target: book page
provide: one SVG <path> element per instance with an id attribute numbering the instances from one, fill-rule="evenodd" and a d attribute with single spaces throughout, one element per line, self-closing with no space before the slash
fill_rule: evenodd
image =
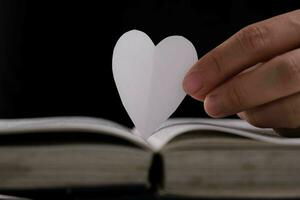
<path id="1" fill-rule="evenodd" d="M 237 135 L 253 139 L 277 144 L 288 145 L 300 145 L 300 138 L 284 138 L 274 133 L 273 129 L 265 129 L 257 128 L 253 126 L 242 120 L 232 119 L 195 119 L 197 118 L 191 119 L 185 118 L 187 119 L 172 119 L 165 122 L 156 132 L 156 133 L 149 137 L 147 141 L 153 146 L 156 151 L 158 151 L 165 145 L 170 141 L 177 136 L 185 133 L 186 132 L 198 130 L 205 130 L 218 131 Z"/>
<path id="2" fill-rule="evenodd" d="M 152 148 L 142 139 L 132 134 L 129 129 L 121 125 L 111 121 L 103 119 L 90 117 L 71 117 L 51 117 L 39 118 L 17 119 L 0 119 L 0 134 L 7 134 L 33 132 L 66 131 L 73 131 L 92 132 L 111 135 L 127 140 L 143 148 L 148 149 Z"/>
<path id="3" fill-rule="evenodd" d="M 221 126 L 221 127 L 234 128 L 251 131 L 255 131 L 262 132 L 267 133 L 265 134 L 273 133 L 272 129 L 264 129 L 253 126 L 246 121 L 239 119 L 221 119 L 203 118 L 172 118 L 168 120 L 159 128 L 165 127 L 176 124 L 188 124 L 199 123 L 203 124 Z"/>

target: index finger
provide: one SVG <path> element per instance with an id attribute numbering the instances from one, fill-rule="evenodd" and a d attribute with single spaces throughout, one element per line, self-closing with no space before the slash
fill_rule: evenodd
<path id="1" fill-rule="evenodd" d="M 228 79 L 248 68 L 256 64 L 267 60 L 277 55 L 300 46 L 300 9 L 295 11 L 274 17 L 248 26 L 242 29 L 220 45 L 201 58 L 191 69 L 187 74 L 183 82 L 183 86 L 186 92 L 193 97 L 199 100 L 203 100 L 208 93 L 217 86 L 221 84 Z"/>

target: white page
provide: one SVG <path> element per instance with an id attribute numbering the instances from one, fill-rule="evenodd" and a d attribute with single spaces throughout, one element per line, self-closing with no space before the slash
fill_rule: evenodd
<path id="1" fill-rule="evenodd" d="M 163 39 L 156 47 L 147 34 L 137 30 L 131 30 L 122 35 L 116 44 L 113 53 L 113 60 L 112 64 L 114 79 L 123 104 L 131 119 L 137 128 L 139 135 L 144 138 L 148 138 L 160 125 L 163 122 L 175 111 L 186 95 L 182 87 L 182 82 L 188 70 L 197 60 L 197 53 L 191 42 L 180 36 L 171 36 Z"/>
<path id="2" fill-rule="evenodd" d="M 134 124 L 140 130 L 145 130 L 147 126 L 146 119 L 149 97 L 149 92 L 151 85 L 151 76 L 153 64 L 153 57 L 155 46 L 150 38 L 145 33 L 136 30 L 132 30 L 122 35 L 117 42 L 114 48 L 113 53 L 112 67 L 114 79 L 123 105 Z"/>
<path id="3" fill-rule="evenodd" d="M 257 140 L 276 144 L 289 145 L 300 145 L 300 138 L 284 138 L 274 134 L 272 129 L 261 129 L 248 125 L 244 121 L 240 120 L 232 120 L 228 119 L 224 120 L 212 119 L 178 119 L 168 121 L 154 134 L 147 139 L 148 143 L 152 145 L 155 151 L 159 151 L 165 145 L 177 136 L 185 133 L 186 132 L 198 130 L 207 130 L 218 131 L 237 135 Z"/>
<path id="4" fill-rule="evenodd" d="M 183 124 L 190 123 L 188 124 L 197 123 L 206 124 L 211 125 L 222 126 L 226 127 L 231 128 L 243 129 L 251 131 L 256 131 L 268 133 L 273 132 L 272 129 L 268 128 L 266 128 L 264 129 L 253 126 L 246 121 L 245 120 L 237 119 L 222 119 L 202 118 L 171 118 L 162 124 L 160 128 L 175 124 Z"/>
<path id="5" fill-rule="evenodd" d="M 146 141 L 139 137 L 134 135 L 135 129 L 130 132 L 128 128 L 108 120 L 90 117 L 66 117 L 55 117 L 20 119 L 0 119 L 0 134 L 33 132 L 54 131 L 75 131 L 92 132 L 111 135 L 117 137 L 127 140 L 145 149 L 157 151 L 161 149 L 164 145 L 177 136 L 186 132 L 196 130 L 210 130 L 226 132 L 254 139 L 279 144 L 300 145 L 300 139 L 296 138 L 283 138 L 271 133 L 273 133 L 272 129 L 262 129 L 252 126 L 245 121 L 232 119 L 212 119 L 190 118 L 178 118 L 168 120 L 163 124 L 161 126 L 159 130 Z"/>
<path id="6" fill-rule="evenodd" d="M 17 119 L 0 119 L 0 134 L 13 133 L 37 132 L 52 131 L 74 131 L 93 132 L 115 136 L 129 141 L 143 148 L 152 149 L 143 139 L 136 136 L 131 133 L 129 129 L 125 127 L 111 121 L 103 119 L 90 117 L 71 117 L 51 117 L 39 118 Z"/>

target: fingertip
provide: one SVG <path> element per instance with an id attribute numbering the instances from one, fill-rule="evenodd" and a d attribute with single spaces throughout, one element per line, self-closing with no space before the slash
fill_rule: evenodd
<path id="1" fill-rule="evenodd" d="M 219 105 L 219 100 L 217 95 L 208 95 L 204 100 L 204 108 L 206 113 L 211 117 L 215 118 L 219 118 L 223 117 L 222 109 L 220 103 Z"/>
<path id="2" fill-rule="evenodd" d="M 241 112 L 237 113 L 237 115 L 240 119 L 245 120 L 246 118 L 245 113 L 244 112 Z"/>
<path id="3" fill-rule="evenodd" d="M 194 72 L 188 73 L 184 79 L 183 83 L 183 87 L 186 93 L 192 96 L 193 96 L 201 90 L 203 86 L 201 82 L 201 74 L 199 72 L 195 71 Z"/>

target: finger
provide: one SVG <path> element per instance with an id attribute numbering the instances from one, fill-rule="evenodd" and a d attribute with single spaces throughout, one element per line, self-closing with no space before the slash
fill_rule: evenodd
<path id="1" fill-rule="evenodd" d="M 300 91 L 300 49 L 294 50 L 276 57 L 257 68 L 249 72 L 241 74 L 228 81 L 211 92 L 209 93 L 205 99 L 204 104 L 206 112 L 213 117 L 222 117 L 255 107 L 298 92 Z"/>
<path id="2" fill-rule="evenodd" d="M 300 127 L 300 92 L 291 96 L 286 97 L 272 102 L 253 109 L 250 109 L 246 111 L 239 113 L 239 116 L 247 121 L 251 124 L 258 127 L 267 128 L 285 128 L 294 129 Z"/>
<path id="3" fill-rule="evenodd" d="M 257 64 L 253 66 L 246 69 L 239 74 L 242 74 L 247 73 L 252 71 L 258 68 L 264 64 L 265 63 L 257 63 Z"/>
<path id="4" fill-rule="evenodd" d="M 198 61 L 187 74 L 184 80 L 183 86 L 186 92 L 193 97 L 199 100 L 204 99 L 207 93 L 220 84 L 229 78 L 237 74 L 247 68 L 256 64 L 257 63 L 266 61 L 275 56 L 296 48 L 300 46 L 300 9 L 286 14 L 274 17 L 264 21 L 253 24 L 244 28 L 235 34 L 230 38 L 207 54 Z"/>

